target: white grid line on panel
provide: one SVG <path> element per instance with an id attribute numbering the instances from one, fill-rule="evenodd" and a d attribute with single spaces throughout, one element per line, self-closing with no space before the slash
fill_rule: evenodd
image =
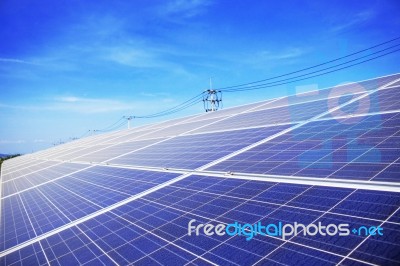
<path id="1" fill-rule="evenodd" d="M 323 217 L 324 215 L 328 213 L 336 207 L 345 200 L 355 193 L 359 189 L 356 189 L 332 207 L 317 218 L 311 223 L 313 223 L 317 221 Z M 359 245 L 358 245 L 340 261 L 337 265 L 339 265 L 346 259 L 357 260 L 349 257 L 352 253 L 364 243 L 369 237 L 368 235 Z M 263 259 L 266 259 L 272 254 L 284 245 L 286 244 L 284 242 L 282 245 L 275 249 L 265 256 L 264 255 Z M 391 215 L 387 217 L 385 221 L 382 222 L 380 226 L 381 226 L 391 218 L 400 208 L 399 206 L 396 211 L 394 211 Z M 296 237 L 298 235 L 303 231 L 301 231 L 296 234 L 297 235 L 292 236 L 289 240 Z M 262 261 L 262 259 L 257 262 L 256 263 L 256 264 Z M 375 90 L 370 93 L 370 94 L 376 91 L 377 90 Z M 310 190 L 313 186 L 309 188 Z M 368 180 L 372 180 L 372 177 L 371 179 Z M 394 81 L 395 82 L 398 80 Z M 371 264 L 374 265 L 376 264 Z"/>
<path id="2" fill-rule="evenodd" d="M 278 207 L 282 205 L 282 204 L 264 200 L 251 199 L 247 199 L 242 197 L 229 195 L 222 195 L 226 198 L 241 200 L 245 200 L 251 203 L 262 204 L 266 204 Z M 383 220 L 382 219 L 378 219 L 365 217 L 354 215 L 344 214 L 336 212 L 331 211 L 327 211 L 326 213 L 331 214 L 337 216 L 349 217 L 358 219 L 371 221 L 378 222 L 383 222 Z M 285 205 L 289 208 L 296 210 L 300 210 L 309 211 L 317 213 L 323 213 L 325 212 L 316 208 L 311 208 L 301 207 L 293 205 Z M 184 188 L 173 185 L 170 185 L 170 187 L 176 188 L 181 190 L 188 191 L 195 193 L 195 194 L 199 192 L 198 190 L 191 189 L 186 187 Z M 221 194 L 218 194 L 214 192 L 205 191 L 201 191 L 202 194 L 205 194 L 215 196 L 221 196 Z M 400 225 L 400 223 L 396 222 L 387 221 L 387 223 L 395 225 Z M 281 183 L 277 182 L 276 183 L 276 184 L 270 187 L 270 188 Z M 267 191 L 269 188 L 266 190 L 262 191 L 263 192 Z M 256 181 L 254 180 L 247 180 L 250 181 Z M 220 180 L 223 181 L 223 179 Z M 143 199 L 146 200 L 148 199 Z"/>
<path id="3" fill-rule="evenodd" d="M 369 235 L 363 239 L 363 241 L 357 245 L 354 249 L 345 256 L 337 265 L 340 265 L 344 260 L 349 259 L 354 259 L 350 257 L 352 253 L 353 253 L 366 241 L 370 238 L 371 235 Z M 388 221 L 396 212 L 400 210 L 400 207 L 398 207 L 391 215 L 387 217 L 385 221 L 384 221 L 378 226 L 381 227 L 382 227 L 384 223 Z"/>
<path id="4" fill-rule="evenodd" d="M 208 220 L 213 221 L 220 222 L 218 223 L 226 224 L 225 222 L 217 220 L 217 218 L 223 216 L 225 214 L 221 214 L 216 218 L 212 218 L 201 215 L 197 213 L 192 212 L 202 206 L 209 206 L 209 203 L 205 203 L 197 207 L 190 211 L 182 210 L 178 208 L 160 203 L 147 199 L 143 199 L 144 201 L 159 205 L 169 209 L 173 209 L 183 213 L 183 215 L 188 214 Z M 341 257 L 345 257 L 342 255 L 317 248 L 303 244 L 287 240 L 283 240 L 277 237 L 267 235 L 267 237 L 272 238 L 283 241 L 292 243 L 293 244 L 304 247 L 320 251 L 333 255 Z M 200 193 L 212 194 L 217 196 L 214 200 L 222 196 L 226 197 L 226 195 L 222 194 L 210 193 L 202 191 L 192 191 L 196 194 Z M 251 197 L 250 199 L 243 199 L 245 202 L 241 204 L 245 204 L 251 201 Z M 264 190 L 259 193 L 263 193 L 269 189 L 278 184 L 276 184 L 265 190 Z M 274 204 L 279 208 L 283 206 L 282 204 Z M 223 241 L 218 245 L 224 244 L 229 245 L 231 244 L 224 243 L 227 241 Z M 188 190 L 185 188 L 175 187 L 181 190 Z M 215 185 L 224 180 L 222 179 L 213 185 Z M 177 240 L 181 238 L 187 236 L 185 235 L 175 240 Z M 168 220 L 167 223 L 174 221 L 172 220 Z M 207 250 L 204 254 L 208 252 L 211 250 Z M 139 221 L 147 217 L 139 219 Z M 239 206 L 235 206 L 234 209 L 235 209 Z M 324 211 L 317 211 L 322 213 Z M 181 217 L 180 215 L 176 220 Z M 242 249 L 236 246 L 234 246 L 237 248 Z M 232 210 L 230 209 L 226 213 Z M 247 250 L 241 249 L 247 252 Z M 222 258 L 226 260 L 228 258 Z M 362 262 L 364 261 L 356 260 Z M 231 188 L 235 189 L 236 187 Z M 217 247 L 213 247 L 213 249 L 215 248 Z M 284 203 L 287 204 L 288 202 Z M 136 225 L 135 223 L 132 224 Z"/>
<path id="5" fill-rule="evenodd" d="M 91 165 L 87 167 L 82 169 L 77 170 L 67 174 L 61 176 L 44 182 L 36 185 L 19 191 L 14 193 L 3 197 L 3 199 L 13 196 L 17 194 L 19 194 L 26 191 L 39 187 L 46 184 L 51 183 L 62 178 L 79 172 L 83 171 L 92 167 L 94 167 L 94 165 Z"/>
<path id="6" fill-rule="evenodd" d="M 133 166 L 114 164 L 93 164 L 91 165 L 116 168 L 139 170 L 158 172 L 164 172 L 180 174 L 193 174 L 205 176 L 210 176 L 235 179 L 269 182 L 276 182 L 309 185 L 356 189 L 360 189 L 391 192 L 400 192 L 400 184 L 393 182 L 362 180 L 353 179 L 355 180 L 331 178 L 327 179 L 323 178 L 300 176 L 292 175 L 262 174 L 239 172 L 230 173 L 210 170 L 194 170 L 174 168 L 149 167 L 143 166 Z"/>
<path id="7" fill-rule="evenodd" d="M 214 221 L 219 222 L 218 218 L 221 217 L 229 212 L 231 210 L 228 210 L 214 218 L 210 218 L 179 209 L 171 206 L 167 206 L 163 204 L 146 199 L 143 199 L 146 201 L 163 206 L 165 208 L 171 208 L 183 213 L 184 215 L 189 214 L 201 217 L 201 218 L 205 218 L 211 221 Z M 234 207 L 237 208 L 247 203 L 247 202 L 255 197 L 277 185 L 278 184 L 275 184 L 267 189 L 253 196 L 249 199 L 244 200 L 243 202 L 236 206 Z M 195 206 L 197 207 L 191 211 L 193 211 L 203 206 L 209 205 L 207 204 L 209 203 L 205 202 L 199 206 Z M 180 218 L 182 216 L 177 216 L 179 217 L 172 219 L 174 220 L 168 220 L 164 225 L 172 222 Z M 174 240 L 174 242 L 181 239 L 187 235 L 182 235 L 184 236 L 179 237 Z M 217 196 L 215 199 L 221 198 L 225 195 L 221 194 Z M 214 249 L 225 242 L 221 241 L 221 243 L 216 246 L 215 246 L 211 249 Z M 194 191 L 193 195 L 199 194 L 201 192 L 199 191 Z M 233 187 L 228 192 L 233 190 L 237 188 Z M 220 180 L 220 181 L 215 184 L 217 184 L 223 181 L 223 179 Z M 204 252 L 201 256 L 205 254 L 210 250 Z M 133 225 L 138 226 L 136 223 L 132 223 Z M 149 231 L 147 230 L 145 231 L 150 232 L 154 230 Z M 220 222 L 224 224 L 226 223 Z M 235 262 L 230 262 L 233 263 Z"/>
<path id="8" fill-rule="evenodd" d="M 165 206 L 164 204 L 164 207 L 169 208 L 171 208 L 171 206 Z M 359 261 L 359 260 L 352 258 L 351 258 L 352 260 Z M 318 212 L 322 213 L 326 213 L 323 211 L 318 211 Z M 344 257 L 344 255 L 339 255 L 340 257 Z M 281 204 L 277 204 L 275 205 L 281 206 Z M 333 207 L 330 209 L 335 208 L 335 206 Z M 143 199 L 147 201 L 149 200 L 145 199 Z M 320 250 L 322 251 L 326 252 L 324 250 Z M 348 215 L 344 215 L 342 216 L 346 216 Z M 366 218 L 362 218 L 360 219 L 364 219 Z M 342 201 L 345 199 L 340 200 Z M 159 204 L 156 202 L 155 202 L 155 203 Z M 186 187 L 185 189 L 187 189 Z M 204 192 L 203 190 L 202 192 Z M 216 195 L 218 195 L 217 193 Z M 196 215 L 195 213 L 194 215 Z M 335 252 L 334 254 L 336 254 Z M 196 191 L 195 192 L 196 194 Z"/>
<path id="9" fill-rule="evenodd" d="M 71 222 L 73 221 L 68 217 L 68 216 L 64 214 L 64 212 L 57 207 L 40 189 L 38 190 L 43 197 L 56 209 L 68 220 Z M 93 244 L 106 256 L 117 265 L 118 265 L 104 250 L 93 241 L 92 241 L 90 237 L 85 234 L 78 226 L 77 228 L 89 239 L 90 239 Z M 41 245 L 41 241 L 37 241 L 40 243 Z M 43 253 L 45 254 L 45 252 L 43 249 Z M 47 260 L 47 257 L 46 258 Z"/>
<path id="10" fill-rule="evenodd" d="M 81 157 L 92 154 L 93 153 L 98 152 L 105 149 L 110 148 L 124 142 L 127 142 L 125 141 L 121 142 L 115 143 L 110 143 L 110 145 L 108 146 L 95 151 L 86 153 L 69 160 L 67 161 L 73 161 Z M 164 127 L 157 128 L 153 131 L 145 133 L 146 134 L 141 134 L 129 140 L 129 141 L 133 141 L 141 138 L 142 137 L 155 132 L 164 130 L 166 128 L 172 127 L 176 125 L 177 124 L 171 124 L 173 125 L 168 125 Z M 172 137 L 163 139 L 160 141 L 144 147 L 134 150 L 135 151 L 152 146 L 153 145 L 160 143 L 166 140 L 168 140 L 174 137 L 176 136 L 174 136 Z M 131 134 L 134 132 L 127 132 L 127 134 L 113 138 L 111 140 L 116 139 L 120 137 L 126 136 Z M 102 162 L 107 162 L 107 161 L 118 158 L 119 157 L 115 157 L 108 160 Z M 158 139 L 160 138 L 156 138 L 154 139 Z M 188 119 L 189 120 L 193 118 Z M 106 140 L 109 141 L 111 141 L 110 140 Z"/>
<path id="11" fill-rule="evenodd" d="M 28 175 L 42 171 L 53 167 L 56 166 L 60 165 L 62 162 L 63 161 L 51 160 L 47 160 L 45 161 L 59 162 L 60 162 L 60 163 L 48 166 L 31 172 L 24 174 L 22 174 L 18 176 L 8 180 L 4 181 L 4 183 L 16 180 L 17 179 L 24 177 Z"/>
<path id="12" fill-rule="evenodd" d="M 249 129 L 266 128 L 272 127 L 275 126 L 281 126 L 285 125 L 298 124 L 308 122 L 308 120 L 298 120 L 300 121 L 293 122 L 281 123 L 277 123 L 266 125 L 243 127 L 232 129 L 228 129 L 214 130 L 202 132 L 188 134 L 186 134 L 191 136 L 196 135 L 215 133 L 226 132 L 236 131 Z M 324 121 L 340 119 L 353 118 L 369 116 L 374 115 L 379 115 L 396 113 L 400 112 L 400 109 L 396 109 L 398 110 L 393 110 L 377 112 L 367 113 L 358 114 L 341 116 L 329 117 L 322 117 L 314 120 L 311 122 Z"/>
<path id="13" fill-rule="evenodd" d="M 281 208 L 281 207 L 286 206 L 291 201 L 300 196 L 308 190 L 309 189 L 306 189 L 295 197 L 288 201 L 287 201 L 283 204 L 281 204 L 275 209 L 270 213 L 267 215 L 269 215 L 275 212 Z M 235 209 L 247 203 L 255 197 L 267 191 L 277 184 L 275 184 L 267 189 L 267 190 L 262 191 L 249 199 L 247 199 L 243 202 L 237 206 L 235 206 Z M 231 237 L 226 240 L 208 250 L 201 255 L 203 255 L 207 253 L 212 253 L 212 249 L 213 250 L 224 244 L 228 244 L 226 243 L 230 238 L 231 240 Z M 215 219 L 221 218 L 226 214 L 232 210 L 228 209 L 226 212 L 219 215 L 215 218 L 211 220 L 218 221 Z M 302 246 L 313 249 L 318 250 L 318 249 L 304 245 L 300 245 Z M 338 254 L 328 252 L 326 252 L 334 255 L 338 255 Z M 232 188 L 232 190 L 234 189 L 236 188 Z M 283 240 L 281 241 L 285 241 L 287 240 Z"/>
<path id="14" fill-rule="evenodd" d="M 314 223 L 320 219 L 326 214 L 332 210 L 340 204 L 351 196 L 356 190 L 346 196 L 341 200 L 338 202 L 333 206 L 326 211 L 324 212 L 318 217 L 311 222 L 311 224 Z M 288 242 L 285 242 L 281 244 L 281 245 L 270 252 L 254 264 L 260 263 L 263 259 L 268 259 L 268 257 L 276 251 L 287 243 Z M 289 241 L 294 238 L 302 232 L 304 230 L 301 230 L 296 234 L 289 238 L 288 241 Z M 314 187 L 309 187 L 306 191 L 313 188 Z M 372 265 L 376 265 L 374 264 L 372 264 L 368 263 L 368 264 Z M 343 255 L 340 257 L 344 257 Z M 305 192 L 304 190 L 303 194 Z M 364 263 L 366 263 L 365 261 Z"/>
<path id="15" fill-rule="evenodd" d="M 27 246 L 37 242 L 55 234 L 91 219 L 128 203 L 144 196 L 160 189 L 183 179 L 190 175 L 190 174 L 186 175 L 182 175 L 151 188 L 147 190 L 134 195 L 126 199 L 109 206 L 101 209 L 86 216 L 64 225 L 32 239 L 8 249 L 0 253 L 0 257 L 4 256 L 20 249 Z"/>
<path id="16" fill-rule="evenodd" d="M 22 169 L 17 166 L 21 166 L 21 164 L 11 168 L 15 170 L 13 170 L 5 174 L 5 176 L 12 174 L 16 172 L 18 172 L 22 170 L 31 168 L 32 167 L 37 166 L 47 161 L 40 159 L 33 158 L 33 161 L 30 162 L 26 164 L 22 164 Z M 14 169 L 14 168 L 18 168 L 19 169 Z"/>
<path id="17" fill-rule="evenodd" d="M 77 229 L 91 241 L 91 243 L 92 243 L 106 256 L 113 262 L 116 264 L 114 265 L 118 265 L 118 263 L 106 252 L 94 241 L 82 230 L 77 226 L 76 227 Z M 39 242 L 40 244 L 40 241 Z"/>
<path id="18" fill-rule="evenodd" d="M 327 176 L 327 178 L 330 176 L 332 176 L 339 171 L 356 161 L 357 159 L 362 158 L 362 156 L 366 154 L 380 144 L 384 143 L 387 139 L 396 135 L 396 134 L 400 132 L 400 130 L 399 130 L 381 141 L 374 146 L 369 149 L 365 151 L 361 154 L 351 160 L 352 161 L 347 162 L 341 167 L 332 173 Z M 329 154 L 320 158 L 319 160 L 312 163 L 309 165 L 311 166 L 328 156 L 332 155 L 330 154 Z M 398 191 L 398 187 L 400 184 L 395 184 L 397 183 L 392 182 L 392 186 L 395 187 L 396 185 L 397 189 L 393 191 L 395 192 L 400 192 L 400 191 Z M 360 137 L 362 137 L 364 135 L 369 133 L 369 131 L 368 131 L 359 136 Z M 388 167 L 392 165 L 395 162 L 392 162 L 388 164 Z M 339 149 L 344 147 L 348 144 L 346 144 L 341 147 L 339 147 Z M 294 174 L 301 172 L 301 170 L 300 170 Z M 373 179 L 372 178 L 368 180 L 370 181 Z"/>
<path id="19" fill-rule="evenodd" d="M 187 133 L 192 131 L 197 130 L 203 127 L 207 126 L 211 124 L 216 123 L 235 116 L 240 114 L 242 113 L 237 113 L 239 114 L 234 114 L 217 120 L 209 124 L 203 125 L 182 133 L 178 135 L 170 137 L 163 139 L 160 141 L 146 146 L 132 151 L 127 152 L 104 161 L 101 163 L 106 163 L 113 160 L 121 157 L 135 152 L 149 147 L 160 143 L 165 141 L 170 140 L 179 136 L 182 136 Z M 79 156 L 69 161 L 72 161 L 82 156 Z M 256 108 L 255 106 L 254 108 Z"/>
<path id="20" fill-rule="evenodd" d="M 91 164 L 87 167 L 61 176 L 48 181 L 46 181 L 37 185 L 34 186 L 17 192 L 6 196 L 5 198 L 12 196 L 37 187 L 41 186 L 45 184 L 53 182 L 67 176 L 83 171 L 92 167 L 95 166 L 94 164 L 90 163 Z M 128 154 L 133 152 L 141 150 L 160 143 L 170 139 L 164 139 L 160 141 L 143 147 L 130 152 L 128 152 Z M 123 155 L 117 156 L 109 159 L 102 162 L 100 163 L 106 163 L 111 160 L 115 159 L 121 156 L 125 155 L 124 153 Z"/>
<path id="21" fill-rule="evenodd" d="M 174 246 L 196 257 L 197 258 L 207 262 L 211 264 L 212 265 L 218 265 L 206 259 L 201 256 L 194 253 L 164 238 L 150 231 L 149 231 L 142 227 L 132 222 L 125 218 L 118 215 L 113 212 L 110 213 L 112 213 L 116 216 L 125 221 L 141 229 L 146 232 L 151 234 L 156 237 L 164 241 L 169 244 Z M 155 252 L 154 250 L 152 253 Z M 134 264 L 136 262 L 135 260 Z"/>
<path id="22" fill-rule="evenodd" d="M 176 210 L 185 214 L 190 214 L 199 217 L 207 219 L 211 221 L 219 221 L 214 218 L 213 219 L 194 213 L 182 210 L 178 208 L 175 208 L 171 206 L 167 206 L 160 203 L 151 201 L 152 200 L 144 199 L 145 201 L 154 203 L 155 204 L 162 206 L 165 208 L 168 208 Z M 195 208 L 196 209 L 202 206 L 204 206 L 208 204 L 206 203 L 203 204 Z M 167 223 L 170 223 L 174 220 L 168 220 Z M 195 193 L 193 194 L 196 194 L 200 192 L 198 191 L 194 191 Z M 217 195 L 217 198 L 222 196 L 224 195 Z M 180 239 L 186 235 L 183 236 L 176 239 L 176 240 Z M 138 226 L 136 223 L 132 223 L 133 225 Z M 151 231 L 147 230 L 144 231 L 151 233 Z M 222 182 L 223 181 L 222 179 L 218 182 Z M 309 246 L 302 245 L 302 246 L 307 247 Z M 143 220 L 145 217 L 141 219 L 138 220 Z M 265 191 L 263 191 L 259 193 L 263 193 Z M 245 204 L 247 202 L 245 202 L 241 204 Z M 112 213 L 116 215 L 114 212 L 110 212 Z M 224 214 L 222 214 L 218 216 L 222 216 Z M 316 248 L 308 247 L 314 249 Z M 245 251 L 247 250 L 241 249 Z M 222 258 L 225 259 L 226 261 L 226 258 Z M 236 188 L 231 188 L 234 189 Z M 244 200 L 247 201 L 249 200 Z M 177 219 L 180 217 L 176 218 Z"/>

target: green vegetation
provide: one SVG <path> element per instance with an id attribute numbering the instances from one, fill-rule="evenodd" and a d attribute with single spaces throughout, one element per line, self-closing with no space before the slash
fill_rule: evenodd
<path id="1" fill-rule="evenodd" d="M 20 156 L 22 154 L 16 154 L 14 155 L 9 155 L 5 157 L 0 158 L 0 168 L 1 170 L 1 166 L 2 164 L 5 160 Z"/>

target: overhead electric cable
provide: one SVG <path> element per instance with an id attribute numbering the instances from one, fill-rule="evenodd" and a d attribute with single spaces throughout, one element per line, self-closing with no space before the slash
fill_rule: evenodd
<path id="1" fill-rule="evenodd" d="M 400 46 L 400 44 L 396 44 L 378 51 L 373 52 L 350 60 L 317 70 L 294 76 L 282 79 L 280 78 L 303 72 L 323 66 L 360 54 L 364 52 L 369 51 L 386 44 L 391 43 L 400 39 L 400 36 L 392 39 L 375 45 L 352 53 L 344 56 L 327 61 L 322 63 L 298 70 L 264 79 L 232 86 L 222 87 L 215 90 L 226 92 L 234 92 L 252 90 L 257 90 L 259 89 L 273 87 L 305 80 L 320 76 L 326 75 L 335 72 L 355 66 L 398 52 L 400 49 L 390 50 Z M 203 92 L 171 108 L 162 111 L 147 115 L 136 116 L 132 116 L 132 118 L 138 118 L 143 119 L 154 118 L 173 114 L 188 108 L 203 101 L 203 96 L 205 92 Z M 121 127 L 125 124 L 124 117 L 121 117 L 118 121 L 103 129 L 98 131 L 104 132 L 114 130 Z M 88 134 L 91 131 L 87 131 L 81 138 Z M 261 83 L 270 80 L 276 80 L 271 82 Z M 389 50 L 389 52 L 382 53 Z"/>
<path id="2" fill-rule="evenodd" d="M 283 82 L 289 81 L 295 79 L 298 81 L 298 78 L 311 75 L 317 73 L 334 68 L 337 68 L 337 70 L 339 70 L 347 68 L 348 67 L 342 68 L 338 68 L 337 67 L 351 63 L 378 54 L 396 47 L 400 46 L 400 44 L 398 44 L 384 49 L 364 56 L 344 62 L 336 65 L 325 68 L 311 72 L 296 76 L 271 82 L 254 85 L 235 88 L 222 90 L 222 91 L 227 92 L 231 92 L 257 89 L 264 88 L 268 85 L 282 85 L 282 81 Z M 398 51 L 398 49 L 389 52 L 376 57 L 371 58 L 371 60 L 364 60 L 358 63 L 363 63 L 364 63 L 387 55 Z M 309 77 L 308 78 L 316 77 L 321 75 L 314 75 Z M 329 73 L 336 72 L 334 71 L 329 71 L 325 74 Z M 358 64 L 352 64 L 349 66 L 354 66 L 359 64 L 357 63 Z M 303 80 L 305 79 L 301 79 L 299 80 Z M 267 87 L 271 87 L 273 86 L 269 86 Z M 288 83 L 283 83 L 286 84 Z"/>
<path id="3" fill-rule="evenodd" d="M 398 49 L 375 57 L 359 62 L 343 67 L 329 71 L 319 74 L 304 78 L 294 80 L 277 84 L 269 85 L 264 86 L 255 88 L 246 88 L 234 90 L 229 91 L 229 90 L 223 91 L 226 92 L 234 92 L 238 91 L 255 90 L 265 88 L 273 87 L 277 86 L 291 83 L 295 82 L 309 79 L 315 77 L 321 76 L 338 71 L 349 68 L 354 66 L 359 65 L 363 63 L 368 62 L 387 55 L 400 51 L 400 49 Z"/>
<path id="4" fill-rule="evenodd" d="M 381 43 L 375 45 L 344 56 L 334 59 L 315 65 L 305 68 L 291 72 L 268 78 L 256 81 L 254 81 L 237 85 L 230 86 L 219 88 L 220 90 L 238 87 L 249 85 L 256 83 L 262 82 L 287 76 L 301 72 L 322 66 L 334 62 L 341 60 L 366 51 L 371 50 L 377 47 L 382 46 L 391 42 L 393 42 L 400 39 L 400 36 Z"/>

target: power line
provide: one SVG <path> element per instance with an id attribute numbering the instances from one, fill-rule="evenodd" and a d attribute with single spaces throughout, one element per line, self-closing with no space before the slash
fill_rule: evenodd
<path id="1" fill-rule="evenodd" d="M 400 51 L 400 48 L 395 50 L 387 53 L 359 62 L 343 67 L 329 71 L 319 74 L 308 77 L 280 83 L 271 85 L 266 84 L 265 86 L 262 86 L 254 88 L 245 88 L 233 90 L 227 90 L 223 92 L 234 92 L 238 91 L 255 90 L 265 88 L 273 87 L 286 84 L 293 83 L 299 81 L 306 80 L 311 78 L 325 75 L 331 73 L 335 72 L 352 67 L 367 62 L 374 60 L 393 53 Z"/>
<path id="2" fill-rule="evenodd" d="M 123 126 L 124 124 L 125 126 L 125 122 L 124 118 L 120 118 L 118 121 L 111 125 L 105 128 L 104 128 L 96 131 L 103 132 L 107 132 L 115 130 Z"/>
<path id="3" fill-rule="evenodd" d="M 203 92 L 199 94 L 174 107 L 170 108 L 166 110 L 148 115 L 140 116 L 134 116 L 134 118 L 152 118 L 166 115 L 174 113 L 180 111 L 200 102 L 201 101 L 202 101 Z"/>
<path id="4" fill-rule="evenodd" d="M 121 117 L 119 120 L 112 124 L 107 127 L 104 128 L 99 131 L 108 131 L 108 129 L 113 128 L 125 118 Z"/>
<path id="5" fill-rule="evenodd" d="M 355 52 L 338 58 L 334 59 L 315 65 L 305 68 L 291 72 L 268 78 L 256 81 L 254 81 L 237 85 L 219 88 L 219 90 L 223 90 L 233 88 L 249 85 L 274 79 L 280 78 L 283 77 L 302 72 L 308 70 L 316 68 L 320 66 L 326 65 L 352 56 L 375 48 L 395 41 L 400 39 L 400 36 L 381 43 L 375 45 Z"/>
<path id="6" fill-rule="evenodd" d="M 322 75 L 315 75 L 308 77 L 304 79 L 298 79 L 298 78 L 311 75 L 317 73 L 334 68 L 337 68 L 335 71 L 329 71 L 324 73 L 326 74 L 331 73 L 337 71 L 347 68 L 347 67 L 342 68 L 338 68 L 337 67 L 351 63 L 362 59 L 367 58 L 391 49 L 400 46 L 400 43 L 395 45 L 376 52 L 363 56 L 332 66 L 318 70 L 288 78 L 275 81 L 251 86 L 247 86 L 229 89 L 223 90 L 221 91 L 227 92 L 231 92 L 248 90 L 252 90 L 259 89 L 267 87 L 265 86 L 271 87 L 280 85 L 284 82 L 296 79 L 295 81 L 303 80 Z M 397 50 L 393 50 L 389 52 L 376 57 L 371 58 L 371 60 L 364 60 L 355 64 L 351 64 L 350 66 L 354 66 L 363 63 L 397 52 L 398 48 Z M 288 82 L 282 84 L 287 84 L 292 82 Z"/>
<path id="7" fill-rule="evenodd" d="M 399 43 L 375 52 L 331 66 L 310 72 L 295 76 L 283 79 L 279 79 L 288 76 L 299 73 L 332 63 L 376 48 L 400 39 L 400 37 L 398 37 L 375 45 L 355 52 L 338 58 L 305 68 L 280 75 L 256 81 L 220 88 L 216 90 L 226 92 L 232 92 L 262 89 L 287 84 L 329 74 L 338 71 L 345 69 L 371 61 L 391 54 L 400 51 L 400 49 L 396 49 L 382 54 L 381 53 L 400 46 Z M 147 115 L 135 116 L 128 116 L 132 119 L 134 118 L 145 119 L 154 118 L 173 114 L 188 108 L 203 101 L 203 97 L 207 90 L 171 108 L 162 111 Z M 91 132 L 105 132 L 117 129 L 124 125 L 126 117 L 122 117 L 117 121 L 104 129 L 98 130 L 88 130 L 81 138 Z M 264 83 L 260 83 L 266 81 L 277 79 L 280 80 Z"/>

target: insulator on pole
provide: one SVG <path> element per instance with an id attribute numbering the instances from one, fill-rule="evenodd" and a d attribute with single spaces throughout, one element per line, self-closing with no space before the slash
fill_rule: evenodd
<path id="1" fill-rule="evenodd" d="M 206 112 L 211 112 L 216 111 L 222 107 L 222 92 L 218 90 L 209 89 L 209 90 L 204 91 L 203 96 L 203 100 L 204 108 Z"/>

